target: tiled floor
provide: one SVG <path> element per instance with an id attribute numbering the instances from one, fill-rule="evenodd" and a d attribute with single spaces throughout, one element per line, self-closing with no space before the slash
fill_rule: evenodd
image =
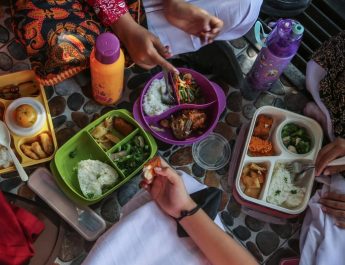
<path id="1" fill-rule="evenodd" d="M 231 184 L 228 183 L 228 167 L 215 171 L 206 171 L 198 166 L 193 160 L 191 146 L 177 147 L 159 142 L 159 153 L 168 160 L 176 168 L 186 171 L 205 184 L 221 188 L 225 191 L 220 209 L 222 220 L 228 233 L 233 236 L 251 252 L 261 264 L 276 265 L 282 258 L 299 256 L 299 231 L 301 224 L 301 218 L 289 220 L 278 220 L 279 225 L 260 221 L 250 216 L 253 212 L 237 203 L 232 196 Z M 216 75 L 208 76 L 223 88 L 227 96 L 227 107 L 218 124 L 215 131 L 223 135 L 234 149 L 241 125 L 249 123 L 255 110 L 261 106 L 270 105 L 288 109 L 299 113 L 308 100 L 303 93 L 304 76 L 290 65 L 286 77 L 282 77 L 273 87 L 270 91 L 263 93 L 254 101 L 245 100 L 239 90 L 229 85 Z M 51 112 L 57 137 L 60 145 L 92 120 L 114 107 L 103 107 L 95 103 L 90 97 L 90 77 L 87 71 L 71 79 L 65 81 L 55 86 L 45 88 Z M 13 34 L 9 29 L 9 9 L 3 5 L 0 10 L 0 71 L 5 72 L 16 71 L 28 68 L 28 61 L 15 41 Z M 120 209 L 138 190 L 138 176 L 112 195 L 94 207 L 107 222 L 109 226 L 118 221 Z M 85 241 L 72 228 L 67 227 L 60 252 L 55 264 L 80 264 L 93 244 Z M 155 73 L 157 69 L 147 72 L 137 68 L 126 71 L 127 85 L 123 99 L 115 108 L 124 108 L 131 111 L 133 103 L 138 96 L 145 82 Z M 248 72 L 256 56 L 256 51 L 245 37 L 234 41 L 228 42 L 239 62 L 244 75 Z M 2 189 L 34 200 L 35 196 L 26 185 L 18 181 L 14 173 L 0 178 Z M 188 61 L 177 59 L 173 61 L 180 66 L 184 65 L 202 71 L 195 65 L 189 65 Z M 252 39 L 249 33 L 248 40 Z"/>

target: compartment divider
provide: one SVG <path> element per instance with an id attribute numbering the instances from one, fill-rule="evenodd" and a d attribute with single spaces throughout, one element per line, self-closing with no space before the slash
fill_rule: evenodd
<path id="1" fill-rule="evenodd" d="M 121 177 L 121 181 L 125 179 L 126 177 L 123 173 L 110 158 L 108 154 L 109 150 L 107 152 L 102 149 L 102 147 L 98 144 L 90 133 L 89 130 L 86 130 L 82 133 L 85 133 L 89 139 L 91 139 L 93 142 L 97 147 L 100 150 L 105 154 L 108 160 L 107 162 L 110 162 L 111 166 L 113 166 L 116 170 L 120 176 Z M 125 136 L 124 140 L 126 138 Z"/>
<path id="2" fill-rule="evenodd" d="M 266 182 L 264 186 L 264 189 L 262 193 L 262 197 L 259 199 L 266 202 L 266 200 L 268 192 L 272 178 L 273 172 L 273 168 L 274 170 L 275 165 L 279 159 L 280 158 L 276 158 L 271 160 L 270 161 L 271 165 L 266 177 Z"/>
<path id="3" fill-rule="evenodd" d="M 109 154 L 113 153 L 113 151 L 117 149 L 119 146 L 123 145 L 124 142 L 127 142 L 127 139 L 132 139 L 140 130 L 141 129 L 137 128 L 135 130 L 128 135 L 122 139 L 116 144 L 108 150 L 106 152 L 109 157 Z M 91 133 L 90 136 L 92 137 Z"/>

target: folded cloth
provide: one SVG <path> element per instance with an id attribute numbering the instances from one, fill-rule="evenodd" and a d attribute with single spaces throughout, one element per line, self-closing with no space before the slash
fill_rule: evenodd
<path id="1" fill-rule="evenodd" d="M 262 0 L 211 0 L 186 0 L 186 1 L 203 9 L 215 16 L 223 20 L 224 25 L 216 40 L 233 40 L 241 37 L 248 32 L 255 22 L 258 16 L 262 2 Z M 164 16 L 162 0 L 144 0 L 143 4 L 145 8 L 148 28 L 151 32 L 155 34 L 165 46 L 169 46 L 174 55 L 198 50 L 203 45 L 198 37 L 190 35 L 179 29 L 171 25 Z"/>
<path id="2" fill-rule="evenodd" d="M 213 221 L 217 215 L 218 209 L 221 202 L 222 195 L 222 191 L 221 190 L 214 187 L 209 187 L 204 189 L 203 189 L 194 193 L 190 195 L 194 202 L 198 204 Z M 188 234 L 178 222 L 177 231 L 178 235 L 181 237 L 185 237 L 189 236 Z"/>
<path id="3" fill-rule="evenodd" d="M 158 265 L 165 264 L 163 265 L 189 264 L 202 265 L 210 263 L 190 238 L 179 238 L 176 232 L 177 226 L 175 220 L 162 212 L 155 202 L 151 201 L 149 194 L 145 191 L 141 191 L 129 202 L 124 206 L 122 219 L 105 233 L 95 244 L 93 248 L 82 265 L 139 265 L 143 264 Z M 188 175 L 180 172 L 188 192 L 192 193 L 207 187 L 198 182 Z M 218 215 L 215 221 L 222 229 Z"/>
<path id="4" fill-rule="evenodd" d="M 345 178 L 339 174 L 332 176 L 330 180 L 330 186 L 326 185 L 313 196 L 309 203 L 309 208 L 305 217 L 301 231 L 300 238 L 300 244 L 301 256 L 300 265 L 326 265 L 330 264 L 339 265 L 344 263 L 345 257 L 344 247 L 345 245 L 345 230 L 336 226 L 333 217 L 323 212 L 318 201 L 323 194 L 330 191 L 345 194 Z"/>
<path id="5" fill-rule="evenodd" d="M 29 212 L 21 208 L 9 204 L 6 200 L 2 192 L 0 192 L 0 210 L 1 214 L 0 219 L 0 265 L 17 265 L 26 264 L 30 258 L 34 255 L 34 252 L 32 244 L 37 237 L 44 229 L 44 223 L 42 222 Z"/>

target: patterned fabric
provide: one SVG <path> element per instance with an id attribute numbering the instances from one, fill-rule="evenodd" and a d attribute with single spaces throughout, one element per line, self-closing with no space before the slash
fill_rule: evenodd
<path id="1" fill-rule="evenodd" d="M 92 6 L 96 14 L 97 14 L 99 18 L 105 26 L 109 26 L 115 22 L 124 14 L 128 12 L 128 10 L 126 4 L 123 0 L 87 0 L 88 4 Z"/>
<path id="2" fill-rule="evenodd" d="M 101 24 L 94 10 L 83 0 L 15 0 L 15 4 L 11 6 L 14 17 L 14 31 L 19 41 L 23 44 L 30 59 L 32 68 L 35 72 L 38 79 L 43 85 L 54 85 L 72 76 L 89 67 L 89 57 L 98 35 L 108 29 Z M 134 18 L 138 22 L 139 15 L 144 22 L 143 8 L 137 2 L 137 0 L 126 1 L 130 13 L 135 14 Z M 132 64 L 127 58 L 127 65 Z"/>
<path id="3" fill-rule="evenodd" d="M 313 56 L 314 61 L 316 62 L 328 72 L 320 84 L 320 96 L 326 107 L 328 108 L 332 122 L 334 132 L 335 136 L 345 138 L 345 31 L 341 31 L 338 35 L 333 37 L 322 45 L 318 51 Z"/>

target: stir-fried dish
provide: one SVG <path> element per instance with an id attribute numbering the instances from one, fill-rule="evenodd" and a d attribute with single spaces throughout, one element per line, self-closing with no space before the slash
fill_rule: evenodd
<path id="1" fill-rule="evenodd" d="M 181 75 L 175 74 L 173 78 L 175 91 L 177 99 L 178 102 L 182 104 L 183 103 L 193 103 L 202 104 L 201 100 L 202 100 L 199 87 L 190 73 L 185 73 L 187 74 Z"/>

